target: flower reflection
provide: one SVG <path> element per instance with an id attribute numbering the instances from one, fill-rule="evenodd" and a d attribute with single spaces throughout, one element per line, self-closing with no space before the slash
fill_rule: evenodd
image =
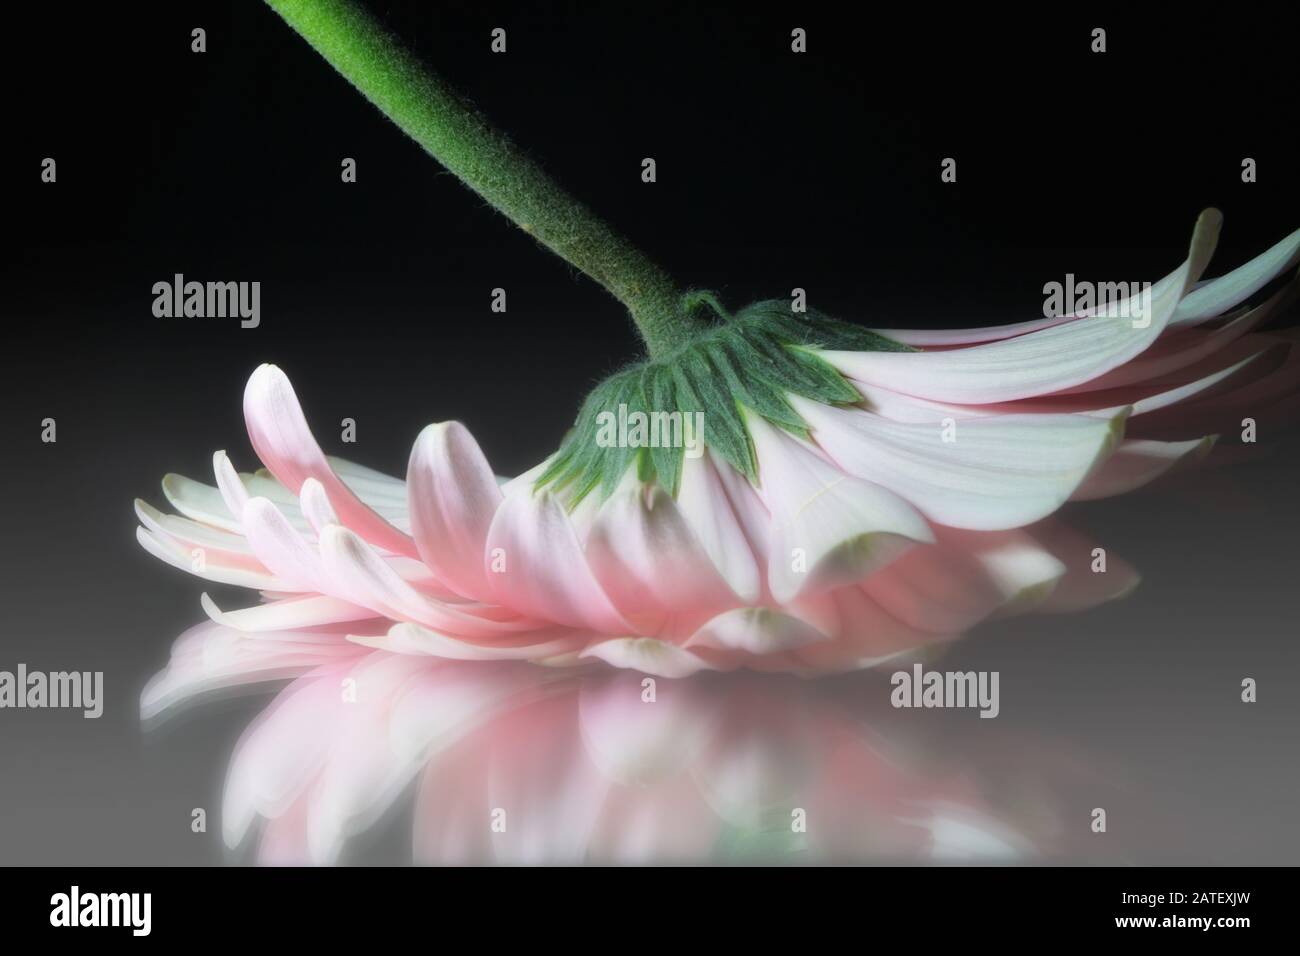
<path id="1" fill-rule="evenodd" d="M 1042 745 L 1016 739 L 1004 721 L 983 721 L 973 711 L 922 714 L 892 710 L 887 678 L 869 674 L 818 682 L 744 672 L 667 680 L 607 669 L 544 668 L 517 662 L 456 662 L 389 654 L 347 642 L 302 638 L 299 648 L 247 646 L 271 643 L 210 622 L 192 630 L 177 645 L 181 657 L 145 691 L 147 714 L 204 690 L 231 685 L 230 674 L 282 677 L 287 655 L 313 656 L 311 667 L 290 682 L 244 733 L 231 760 L 223 801 L 223 832 L 229 847 L 251 847 L 261 863 L 334 863 L 351 859 L 354 840 L 414 805 L 413 858 L 418 863 L 870 862 L 1017 861 L 1080 855 L 1086 810 L 1072 804 L 1087 774 Z"/>

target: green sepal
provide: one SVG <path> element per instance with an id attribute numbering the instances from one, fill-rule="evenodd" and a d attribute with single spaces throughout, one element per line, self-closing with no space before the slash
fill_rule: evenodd
<path id="1" fill-rule="evenodd" d="M 816 354 L 816 350 L 913 351 L 909 346 L 814 311 L 795 315 L 785 299 L 753 303 L 730 317 L 710 293 L 693 292 L 697 304 L 708 304 L 722 320 L 664 359 L 625 368 L 600 383 L 589 394 L 555 458 L 536 481 L 536 487 L 548 485 L 562 494 L 570 508 L 596 488 L 607 499 L 631 467 L 636 467 L 639 480 L 657 483 L 675 497 L 680 487 L 687 422 L 694 423 L 696 413 L 703 412 L 704 444 L 754 483 L 758 482 L 756 453 L 744 417 L 747 411 L 801 438 L 809 437 L 809 428 L 786 399 L 790 394 L 829 405 L 851 405 L 862 401 L 858 391 L 833 366 Z M 630 423 L 638 412 L 659 423 L 658 435 L 666 433 L 681 441 L 674 446 L 621 447 L 600 430 L 620 422 L 620 404 Z"/>
<path id="2" fill-rule="evenodd" d="M 815 309 L 802 313 L 792 313 L 789 300 L 775 299 L 753 303 L 736 313 L 735 321 L 766 330 L 775 337 L 790 343 L 828 350 L 884 352 L 912 352 L 914 348 L 859 326 L 833 318 Z"/>
<path id="3" fill-rule="evenodd" d="M 677 391 L 672 367 L 665 364 L 655 363 L 646 365 L 642 377 L 642 387 L 650 409 L 678 409 Z M 659 484 L 675 497 L 679 488 L 683 458 L 682 450 L 669 447 L 652 447 L 645 450 L 649 452 L 650 465 Z"/>
<path id="4" fill-rule="evenodd" d="M 756 479 L 756 466 L 752 443 L 734 396 L 724 381 L 720 380 L 709 361 L 706 348 L 697 346 L 678 355 L 674 364 L 673 374 L 677 385 L 678 407 L 684 414 L 702 411 L 706 444 L 752 481 Z"/>
<path id="5" fill-rule="evenodd" d="M 781 390 L 770 383 L 756 376 L 746 377 L 744 366 L 735 354 L 734 344 L 724 338 L 710 344 L 708 354 L 710 361 L 731 390 L 737 401 L 753 410 L 775 424 L 803 437 L 807 436 L 807 430 L 802 420 L 790 406 Z"/>

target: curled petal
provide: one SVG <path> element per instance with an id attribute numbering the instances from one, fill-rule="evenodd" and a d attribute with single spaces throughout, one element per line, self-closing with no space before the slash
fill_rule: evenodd
<path id="1" fill-rule="evenodd" d="M 289 380 L 278 367 L 263 364 L 254 372 L 246 387 L 244 399 L 245 420 L 254 449 L 270 471 L 295 496 L 307 478 L 315 478 L 321 483 L 343 522 L 377 545 L 395 553 L 415 557 L 418 553 L 413 540 L 366 504 L 338 477 L 313 437 Z"/>
<path id="2" fill-rule="evenodd" d="M 1170 324 L 1174 326 L 1190 325 L 1205 321 L 1223 313 L 1244 301 L 1279 275 L 1300 265 L 1300 230 L 1297 230 L 1263 253 L 1224 276 L 1200 284 L 1181 301 Z"/>
<path id="3" fill-rule="evenodd" d="M 1049 515 L 1066 502 L 1093 469 L 1110 454 L 1122 434 L 1127 409 L 1109 420 L 1085 415 L 1011 415 L 947 421 L 943 424 L 902 423 L 859 409 L 840 409 L 792 397 L 792 403 L 812 428 L 815 440 L 848 473 L 905 497 L 932 521 L 948 526 L 977 530 L 998 530 L 1026 525 Z"/>
<path id="4" fill-rule="evenodd" d="M 421 558 L 440 580 L 463 596 L 484 600 L 491 596 L 484 559 L 488 531 L 503 497 L 492 470 L 469 431 L 457 421 L 426 427 L 417 439 L 410 458 L 407 486 L 412 531 Z"/>
<path id="5" fill-rule="evenodd" d="M 925 520 L 901 498 L 882 487 L 847 475 L 806 447 L 755 416 L 748 421 L 759 461 L 760 493 L 774 516 L 767 573 L 774 600 L 784 604 L 800 596 L 858 581 L 892 561 L 914 542 L 933 540 Z"/>

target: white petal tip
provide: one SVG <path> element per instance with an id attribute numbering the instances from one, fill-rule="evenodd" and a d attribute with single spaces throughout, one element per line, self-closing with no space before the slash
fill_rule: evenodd
<path id="1" fill-rule="evenodd" d="M 675 645 L 652 638 L 636 638 L 628 637 L 606 640 L 585 649 L 580 656 L 584 658 L 593 657 L 604 661 L 613 666 L 671 679 L 685 677 L 702 670 L 715 669 L 696 654 Z"/>

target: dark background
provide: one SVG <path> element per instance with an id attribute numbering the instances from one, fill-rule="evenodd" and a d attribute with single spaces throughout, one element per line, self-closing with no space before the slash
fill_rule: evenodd
<path id="1" fill-rule="evenodd" d="M 199 620 L 198 585 L 157 564 L 134 545 L 132 497 L 163 504 L 157 481 L 168 470 L 207 479 L 212 449 L 226 448 L 241 469 L 255 464 L 242 429 L 241 386 L 261 361 L 287 370 L 326 448 L 397 473 L 423 424 L 456 417 L 470 425 L 499 473 L 516 473 L 553 450 L 589 386 L 638 353 L 635 332 L 618 304 L 486 207 L 370 106 L 261 3 L 111 4 L 7 12 L 3 170 L 4 259 L 3 604 L 0 667 L 105 669 L 109 701 L 99 722 L 62 712 L 0 712 L 0 862 L 175 862 L 220 859 L 219 837 L 189 835 L 189 807 L 212 804 L 231 741 L 257 707 L 218 708 L 195 726 L 144 737 L 135 710 L 137 693 L 183 625 Z M 877 327 L 989 324 L 1039 316 L 1042 284 L 1065 275 L 1154 280 L 1181 262 L 1197 211 L 1216 204 L 1227 217 L 1214 275 L 1255 255 L 1300 224 L 1293 30 L 1235 6 L 1206 15 L 1165 7 L 1147 20 L 1127 10 L 910 11 L 800 7 L 766 13 L 749 6 L 383 3 L 373 9 L 575 193 L 686 284 L 715 289 L 732 307 L 804 286 L 817 308 Z M 1294 859 L 1294 449 L 1285 445 L 1271 460 L 1131 501 L 1076 509 L 1077 517 L 1148 576 L 1138 598 L 1076 618 L 998 624 L 963 651 L 1004 670 L 1004 717 L 1080 741 L 1130 765 L 1134 792 L 1182 803 L 1197 822 L 1142 853 L 1143 859 L 1251 862 Z M 245 331 L 235 319 L 155 319 L 151 286 L 179 272 L 192 279 L 261 281 L 262 326 Z M 1261 679 L 1261 703 L 1245 712 L 1235 700 L 1241 675 Z M 334 422 L 356 419 L 359 444 L 340 447 Z M 1089 53 L 1092 27 L 1107 27 L 1109 53 Z M 809 53 L 789 52 L 791 27 L 808 29 Z M 509 53 L 489 53 L 489 31 L 507 28 Z M 491 288 L 509 291 L 507 315 L 489 313 Z M 58 184 L 40 183 L 42 157 L 58 160 Z M 940 160 L 958 159 L 958 183 L 940 183 Z M 40 420 L 58 420 L 58 444 L 40 443 Z M 342 157 L 358 160 L 358 183 L 340 183 Z M 207 29 L 207 53 L 190 53 L 192 27 Z M 1259 182 L 1240 182 L 1243 157 L 1258 160 Z M 657 159 L 658 183 L 640 182 L 644 156 Z M 1017 668 L 1026 675 L 1018 704 L 1006 701 Z"/>

